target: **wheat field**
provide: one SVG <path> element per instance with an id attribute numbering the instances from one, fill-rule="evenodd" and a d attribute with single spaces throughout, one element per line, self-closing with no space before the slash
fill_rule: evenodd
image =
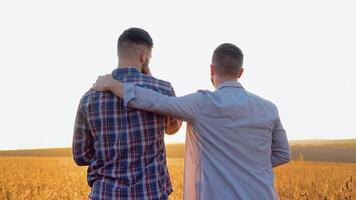
<path id="1" fill-rule="evenodd" d="M 86 184 L 86 167 L 77 167 L 70 157 L 0 157 L 0 200 L 43 199 L 86 199 L 90 188 Z M 286 165 L 275 169 L 276 177 L 276 188 L 282 200 L 286 199 L 325 200 L 338 199 L 347 200 L 356 199 L 356 164 L 320 163 L 316 162 L 294 161 Z M 169 158 L 168 163 L 173 184 L 174 191 L 169 199 L 182 199 L 183 158 Z"/>

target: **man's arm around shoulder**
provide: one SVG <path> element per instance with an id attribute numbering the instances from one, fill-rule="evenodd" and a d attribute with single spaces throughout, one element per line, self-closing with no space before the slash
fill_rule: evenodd
<path id="1" fill-rule="evenodd" d="M 128 105 L 134 108 L 157 113 L 164 115 L 175 117 L 187 121 L 192 122 L 199 118 L 199 114 L 203 108 L 203 106 L 206 101 L 205 97 L 204 92 L 198 92 L 187 95 L 180 97 L 173 97 L 161 94 L 155 91 L 137 86 L 131 83 L 123 83 L 117 80 L 113 79 L 111 75 L 110 74 L 102 76 L 99 76 L 96 82 L 93 86 L 93 89 L 99 91 L 110 91 L 119 97 L 123 98 L 124 106 Z"/>

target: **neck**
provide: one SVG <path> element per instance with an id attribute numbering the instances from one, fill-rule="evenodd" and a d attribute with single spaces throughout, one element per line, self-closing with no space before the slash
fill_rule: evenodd
<path id="1" fill-rule="evenodd" d="M 120 59 L 118 64 L 118 68 L 133 67 L 139 70 L 140 72 L 142 69 L 142 68 L 139 64 L 135 62 L 130 60 L 126 60 Z"/>
<path id="2" fill-rule="evenodd" d="M 228 77 L 230 78 L 222 77 L 216 77 L 214 81 L 215 84 L 214 85 L 215 89 L 219 87 L 219 86 L 225 82 L 230 81 L 235 81 L 239 80 L 235 78 L 232 78 Z"/>

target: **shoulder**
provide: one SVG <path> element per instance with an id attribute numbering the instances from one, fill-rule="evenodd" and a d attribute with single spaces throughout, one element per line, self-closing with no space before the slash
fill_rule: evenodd
<path id="1" fill-rule="evenodd" d="M 214 98 L 214 92 L 207 90 L 199 89 L 201 90 L 198 90 L 194 93 L 191 94 L 195 100 L 199 102 L 199 104 L 203 105 L 207 105 L 205 104 L 209 102 Z"/>
<path id="2" fill-rule="evenodd" d="M 211 91 L 206 89 L 205 90 L 201 89 L 196 92 L 196 93 L 201 96 L 208 96 L 206 97 L 211 96 L 212 96 L 214 92 Z"/>
<path id="3" fill-rule="evenodd" d="M 260 105 L 261 105 L 270 111 L 277 115 L 278 115 L 278 109 L 277 107 L 272 101 L 255 94 L 250 92 L 246 91 L 248 96 Z"/>
<path id="4" fill-rule="evenodd" d="M 171 95 L 174 91 L 172 84 L 168 81 L 156 78 L 152 76 L 143 75 L 144 84 L 142 85 L 146 88 L 155 90 L 166 95 Z"/>
<path id="5" fill-rule="evenodd" d="M 87 91 L 81 98 L 80 101 L 79 106 L 82 111 L 85 111 L 86 109 L 89 105 L 94 99 L 97 99 L 101 96 L 99 95 L 103 92 L 93 91 L 95 90 L 91 90 Z"/>
<path id="6" fill-rule="evenodd" d="M 101 92 L 98 92 L 94 90 L 90 90 L 85 93 L 84 94 L 81 98 L 81 103 L 85 103 L 89 101 L 89 100 L 95 96 L 96 96 Z"/>
<path id="7" fill-rule="evenodd" d="M 156 77 L 144 75 L 144 77 L 150 80 L 151 81 L 152 81 L 161 86 L 168 87 L 168 88 L 173 86 L 172 85 L 169 81 L 168 81 L 156 78 Z"/>

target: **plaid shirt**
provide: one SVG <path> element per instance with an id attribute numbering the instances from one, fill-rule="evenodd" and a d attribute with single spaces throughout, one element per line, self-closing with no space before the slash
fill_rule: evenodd
<path id="1" fill-rule="evenodd" d="M 177 132 L 181 125 L 181 121 L 168 117 L 152 113 L 124 107 L 123 100 L 117 97 L 112 92 L 103 92 L 89 91 L 82 98 L 77 113 L 72 148 L 74 161 L 80 166 L 89 165 L 87 172 L 87 180 L 91 190 L 89 198 L 96 199 L 168 199 L 169 194 L 173 191 L 166 162 L 166 155 L 164 139 L 164 132 L 171 134 Z M 144 75 L 135 68 L 117 68 L 111 73 L 114 78 L 123 82 L 134 83 L 159 92 L 165 95 L 175 96 L 174 90 L 169 82 L 156 79 L 151 76 Z"/>

